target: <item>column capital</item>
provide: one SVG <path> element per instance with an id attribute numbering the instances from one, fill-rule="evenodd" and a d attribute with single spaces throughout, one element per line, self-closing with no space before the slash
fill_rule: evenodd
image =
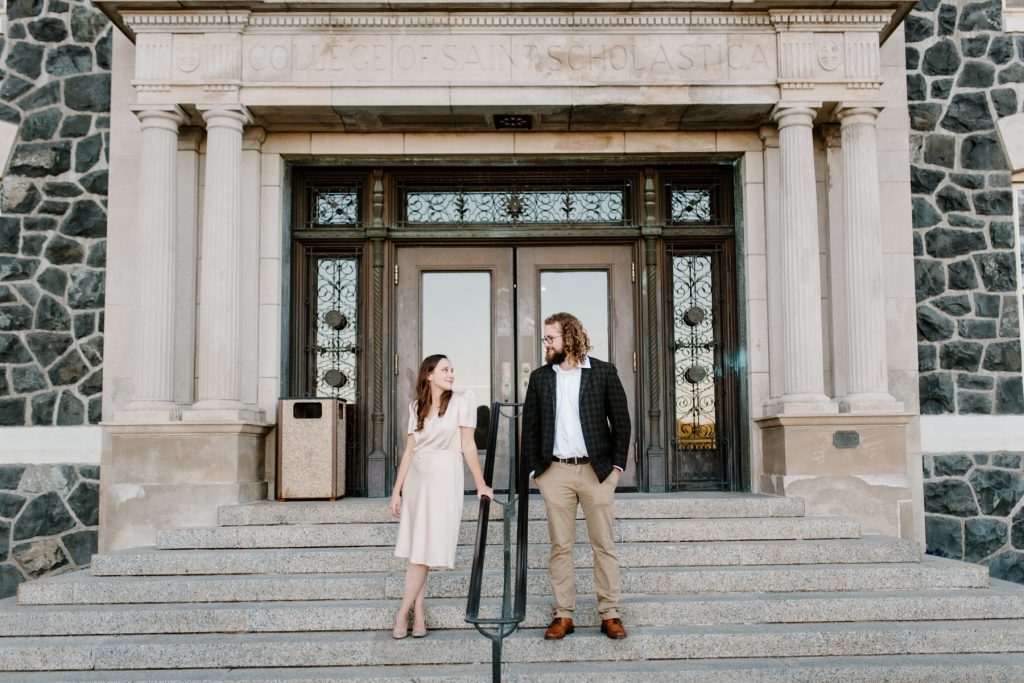
<path id="1" fill-rule="evenodd" d="M 129 108 L 139 120 L 143 128 L 162 128 L 178 133 L 178 129 L 188 118 L 184 112 L 179 106 L 171 104 L 169 105 L 133 105 Z"/>
<path id="2" fill-rule="evenodd" d="M 267 133 L 265 129 L 259 126 L 246 126 L 243 131 L 243 141 L 242 146 L 243 150 L 256 151 L 260 151 L 263 143 L 266 139 Z"/>
<path id="3" fill-rule="evenodd" d="M 776 121 L 777 125 L 780 129 L 790 126 L 799 125 L 811 127 L 820 105 L 819 103 L 778 103 L 772 111 L 772 118 Z"/>
<path id="4" fill-rule="evenodd" d="M 845 126 L 851 123 L 874 123 L 879 115 L 882 107 L 876 103 L 870 103 L 842 102 L 837 105 L 833 111 L 833 117 Z"/>
<path id="5" fill-rule="evenodd" d="M 253 118 L 247 108 L 241 104 L 201 104 L 196 106 L 206 123 L 207 128 L 220 127 L 230 128 L 241 132 L 245 126 L 251 123 Z"/>
<path id="6" fill-rule="evenodd" d="M 763 125 L 758 130 L 759 135 L 766 149 L 772 148 L 777 149 L 779 146 L 779 132 L 777 127 L 773 125 Z"/>

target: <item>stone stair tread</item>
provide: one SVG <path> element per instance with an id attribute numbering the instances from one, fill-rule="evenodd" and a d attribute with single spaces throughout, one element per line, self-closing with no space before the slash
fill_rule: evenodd
<path id="1" fill-rule="evenodd" d="M 838 517 L 670 519 L 628 519 L 616 521 L 613 531 L 617 542 L 657 541 L 744 540 L 838 538 L 856 538 L 860 536 L 859 524 L 850 519 Z M 316 524 L 186 527 L 160 531 L 157 535 L 157 547 L 163 549 L 211 548 L 300 547 L 388 546 L 394 544 L 398 526 L 392 525 L 353 523 L 349 524 Z M 547 542 L 547 523 L 536 519 L 528 524 L 530 543 Z M 460 532 L 460 543 L 473 544 L 476 534 L 476 523 L 463 522 Z M 489 544 L 501 543 L 501 523 L 492 522 L 488 537 Z M 581 542 L 588 540 L 585 522 L 576 521 L 576 538 Z"/>
<path id="2" fill-rule="evenodd" d="M 1012 584 L 987 590 L 970 589 L 939 591 L 860 591 L 781 594 L 743 593 L 712 595 L 624 595 L 622 601 L 625 621 L 631 626 L 712 624 L 807 623 L 863 621 L 941 621 L 959 619 L 1006 619 L 1024 615 L 1024 588 Z M 121 634 L 196 633 L 385 630 L 391 625 L 395 601 L 369 600 L 209 603 L 199 605 L 187 603 L 109 605 L 19 606 L 11 599 L 0 601 L 0 637 Z M 464 620 L 466 601 L 463 597 L 432 599 L 428 620 L 434 629 L 470 629 Z M 550 599 L 529 598 L 523 628 L 540 628 L 550 620 Z M 593 596 L 578 599 L 577 626 L 597 626 L 599 621 Z M 497 614 L 501 600 L 491 597 L 480 602 L 486 614 Z"/>
<path id="3" fill-rule="evenodd" d="M 367 571 L 369 566 L 391 570 L 403 569 L 406 561 L 393 556 L 392 547 L 367 547 L 179 549 L 135 548 L 98 554 L 93 557 L 92 572 L 98 576 L 141 575 L 179 575 L 277 573 L 305 573 Z M 914 561 L 920 558 L 920 552 L 912 541 L 880 536 L 865 536 L 858 539 L 811 539 L 789 540 L 622 542 L 616 546 L 622 566 L 709 566 L 824 563 L 849 564 Z M 547 567 L 548 544 L 531 544 L 529 559 L 531 568 Z M 575 547 L 577 566 L 588 566 L 592 558 L 590 544 L 582 543 Z M 470 566 L 473 550 L 472 546 L 461 546 L 457 551 L 456 567 L 466 569 Z M 491 551 L 487 556 L 491 563 L 501 562 L 501 553 Z"/>
<path id="4" fill-rule="evenodd" d="M 827 655 L 880 655 L 1021 652 L 1024 648 L 1024 620 L 990 620 L 986 621 L 752 625 L 669 627 L 633 627 L 629 638 L 611 645 L 596 629 L 582 630 L 562 641 L 544 642 L 541 629 L 527 629 L 513 634 L 505 643 L 505 662 L 586 661 L 755 657 L 803 657 Z M 467 663 L 486 662 L 491 646 L 486 639 L 469 632 L 440 631 L 423 640 L 394 641 L 387 632 L 243 634 L 146 635 L 8 638 L 0 640 L 0 671 L 143 668 L 220 668 Z"/>
<path id="5" fill-rule="evenodd" d="M 617 519 L 650 518 L 777 517 L 802 517 L 805 508 L 803 499 L 781 497 L 764 494 L 704 492 L 683 494 L 658 494 L 616 493 L 615 514 Z M 223 506 L 218 509 L 218 524 L 224 526 L 244 526 L 264 524 L 323 523 L 356 522 L 385 524 L 398 523 L 387 507 L 386 499 L 352 498 L 335 501 L 257 501 L 246 504 Z M 463 521 L 475 521 L 478 517 L 479 507 L 475 496 L 466 496 L 463 511 Z M 529 513 L 530 519 L 546 519 L 544 503 L 536 493 L 530 498 Z M 492 504 L 489 518 L 501 519 L 502 507 Z M 577 518 L 582 520 L 582 510 L 577 510 Z"/>
<path id="6" fill-rule="evenodd" d="M 576 683 L 591 676 L 607 681 L 633 683 L 639 673 L 653 683 L 744 683 L 755 680 L 765 683 L 832 683 L 839 680 L 849 683 L 933 683 L 937 681 L 1019 681 L 1024 675 L 1024 655 L 1010 654 L 917 655 L 822 657 L 772 659 L 660 660 L 617 662 L 564 662 L 506 665 L 501 676 L 506 683 L 531 681 Z M 206 683 L 226 683 L 272 681 L 292 683 L 332 683 L 339 680 L 356 680 L 378 683 L 406 683 L 410 681 L 456 683 L 476 683 L 490 679 L 491 667 L 485 664 L 449 664 L 427 666 L 298 667 L 294 668 L 97 671 L 75 672 L 72 677 L 66 672 L 44 672 L 0 674 L 0 681 L 15 680 L 25 683 L 119 683 L 130 681 L 141 683 L 178 683 L 184 681 L 202 681 Z"/>
<path id="7" fill-rule="evenodd" d="M 143 602 L 229 602 L 259 600 L 303 600 L 356 598 L 387 599 L 401 595 L 404 572 L 366 572 L 342 574 L 291 574 L 175 576 L 161 577 L 94 577 L 86 570 L 19 585 L 18 594 L 20 604 L 126 603 Z M 927 556 L 919 563 L 840 565 L 781 565 L 700 567 L 627 568 L 622 571 L 623 593 L 652 593 L 749 592 L 752 588 L 761 592 L 941 588 L 981 588 L 988 585 L 987 567 Z M 429 597 L 463 596 L 468 585 L 468 571 L 436 571 L 428 586 Z M 530 595 L 549 595 L 550 588 L 545 571 L 532 569 L 527 578 Z M 500 591 L 500 570 L 484 571 L 484 596 L 492 596 L 491 590 Z M 577 583 L 580 593 L 591 592 L 593 571 L 584 569 L 577 572 Z"/>

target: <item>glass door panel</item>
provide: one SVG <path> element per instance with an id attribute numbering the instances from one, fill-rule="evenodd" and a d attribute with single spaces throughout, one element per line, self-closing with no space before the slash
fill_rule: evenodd
<path id="1" fill-rule="evenodd" d="M 492 337 L 491 332 L 491 272 L 459 272 L 422 272 L 421 298 L 422 324 L 421 340 L 422 358 L 437 353 L 447 355 L 455 370 L 457 389 L 470 389 L 483 405 L 488 405 L 491 394 Z"/>
<path id="2" fill-rule="evenodd" d="M 541 309 L 539 318 L 541 322 L 552 314 L 565 311 L 573 313 L 580 320 L 587 332 L 593 347 L 591 354 L 602 359 L 609 359 L 609 272 L 605 270 L 590 271 L 584 270 L 564 270 L 552 271 L 541 271 L 540 278 L 541 292 L 540 303 Z"/>
<path id="3" fill-rule="evenodd" d="M 621 487 L 636 487 L 635 447 L 638 430 L 635 407 L 636 386 L 635 294 L 633 254 L 632 247 L 624 245 L 596 246 L 574 246 L 568 247 L 521 247 L 517 249 L 517 286 L 518 356 L 517 361 L 519 400 L 524 398 L 529 373 L 545 361 L 540 341 L 544 318 L 555 312 L 566 311 L 578 317 L 586 329 L 593 345 L 592 356 L 615 364 L 629 403 L 632 426 L 632 435 L 628 465 L 620 483 Z"/>
<path id="4" fill-rule="evenodd" d="M 395 468 L 406 443 L 409 404 L 414 397 L 413 391 L 420 363 L 424 357 L 437 353 L 447 355 L 455 370 L 455 389 L 472 389 L 477 402 L 476 443 L 482 454 L 486 447 L 491 403 L 496 400 L 511 400 L 512 350 L 512 250 L 508 248 L 402 248 L 397 251 L 398 274 L 395 297 L 395 373 L 394 442 Z M 496 461 L 495 487 L 505 480 L 496 476 L 507 470 L 507 463 Z M 467 471 L 467 486 L 473 485 Z M 499 447 L 498 454 L 508 449 Z"/>

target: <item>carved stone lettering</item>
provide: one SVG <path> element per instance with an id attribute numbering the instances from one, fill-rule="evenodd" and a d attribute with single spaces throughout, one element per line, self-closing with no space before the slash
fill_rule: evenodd
<path id="1" fill-rule="evenodd" d="M 243 82 L 373 82 L 418 84 L 560 82 L 638 83 L 773 82 L 777 73 L 775 37 L 771 35 L 728 36 L 724 34 L 668 36 L 598 35 L 476 35 L 411 36 L 401 35 L 308 35 L 284 36 L 260 34 L 242 37 Z"/>

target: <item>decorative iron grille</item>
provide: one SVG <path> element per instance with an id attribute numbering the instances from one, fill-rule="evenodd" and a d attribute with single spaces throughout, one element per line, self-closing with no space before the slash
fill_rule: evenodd
<path id="1" fill-rule="evenodd" d="M 714 279 L 714 260 L 711 254 L 672 254 L 672 307 L 674 403 L 675 412 L 673 480 L 677 484 L 700 482 L 717 487 L 725 484 L 722 463 L 725 442 L 719 422 L 718 397 L 718 349 Z"/>
<path id="2" fill-rule="evenodd" d="M 360 211 L 360 188 L 355 186 L 331 187 L 314 186 L 310 188 L 310 223 L 313 227 L 320 226 L 355 225 L 359 223 Z"/>
<path id="3" fill-rule="evenodd" d="M 451 190 L 411 189 L 405 192 L 405 223 L 409 225 L 475 225 L 582 224 L 623 225 L 628 222 L 627 207 L 628 187 L 609 189 L 495 189 Z"/>
<path id="4" fill-rule="evenodd" d="M 314 371 L 316 396 L 331 396 L 355 405 L 357 399 L 358 371 L 358 262 L 356 256 L 348 257 L 328 257 L 316 259 L 316 296 L 314 328 L 315 352 Z"/>
<path id="5" fill-rule="evenodd" d="M 669 183 L 666 188 L 669 202 L 668 223 L 674 225 L 722 225 L 722 217 L 718 206 L 719 198 L 719 189 L 717 183 L 697 184 L 691 182 L 684 185 L 676 185 Z"/>

